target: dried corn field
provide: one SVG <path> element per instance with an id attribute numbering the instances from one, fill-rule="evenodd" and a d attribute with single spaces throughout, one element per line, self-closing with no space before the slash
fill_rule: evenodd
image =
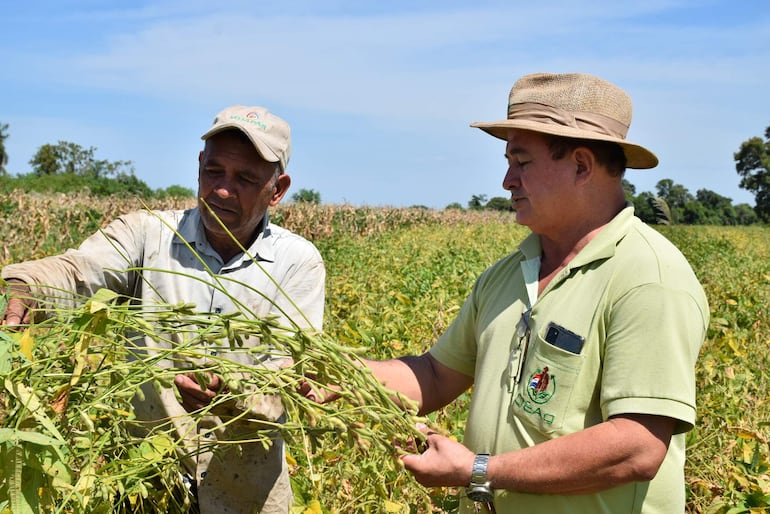
<path id="1" fill-rule="evenodd" d="M 12 194 L 0 194 L 0 215 L 4 221 L 0 231 L 2 246 L 0 265 L 49 255 L 77 245 L 87 235 L 92 233 L 120 214 L 145 208 L 162 210 L 192 208 L 196 203 L 195 198 L 169 198 L 146 202 L 137 198 L 113 197 L 93 197 L 86 194 L 71 195 L 57 194 L 49 195 L 19 192 Z M 272 221 L 315 242 L 335 236 L 368 236 L 410 226 L 432 224 L 454 226 L 465 223 L 487 221 L 506 222 L 511 219 L 509 214 L 490 211 L 465 211 L 457 210 L 440 211 L 418 208 L 355 207 L 348 205 L 330 206 L 305 203 L 280 205 L 270 213 Z"/>

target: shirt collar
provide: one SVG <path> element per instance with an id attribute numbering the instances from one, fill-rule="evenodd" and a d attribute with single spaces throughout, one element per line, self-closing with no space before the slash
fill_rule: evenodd
<path id="1" fill-rule="evenodd" d="M 174 238 L 174 244 L 184 244 L 185 241 L 195 248 L 198 252 L 211 255 L 217 255 L 217 253 L 211 246 L 205 235 L 205 230 L 197 207 L 186 211 L 177 228 L 177 233 Z M 247 253 L 257 259 L 271 262 L 275 261 L 275 250 L 270 239 L 272 231 L 267 211 L 260 223 L 258 236 L 247 249 Z M 250 259 L 247 255 L 243 254 L 238 258 L 238 262 L 244 259 Z"/>
<path id="2" fill-rule="evenodd" d="M 250 254 L 258 259 L 273 262 L 275 261 L 275 249 L 273 246 L 271 237 L 272 233 L 272 226 L 269 219 L 269 214 L 266 210 L 262 221 L 260 224 L 261 229 L 256 239 L 248 249 Z"/>
<path id="3" fill-rule="evenodd" d="M 567 267 L 571 269 L 580 267 L 595 261 L 608 258 L 614 255 L 617 244 L 629 231 L 634 220 L 634 205 L 626 202 L 626 206 L 571 260 Z M 530 233 L 518 247 L 526 259 L 531 259 L 540 256 L 542 252 L 539 235 Z"/>
<path id="4" fill-rule="evenodd" d="M 574 258 L 569 264 L 569 268 L 577 268 L 591 263 L 595 261 L 609 258 L 614 255 L 618 244 L 625 236 L 629 231 L 634 219 L 634 208 L 632 204 L 626 203 L 626 205 Z"/>

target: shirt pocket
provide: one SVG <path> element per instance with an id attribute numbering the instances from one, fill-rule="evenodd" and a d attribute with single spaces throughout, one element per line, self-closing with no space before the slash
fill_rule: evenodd
<path id="1" fill-rule="evenodd" d="M 533 332 L 520 380 L 515 389 L 511 403 L 511 414 L 519 420 L 545 434 L 549 434 L 560 431 L 564 425 L 580 370 L 584 361 L 584 357 L 556 347 L 547 342 L 537 334 Z"/>

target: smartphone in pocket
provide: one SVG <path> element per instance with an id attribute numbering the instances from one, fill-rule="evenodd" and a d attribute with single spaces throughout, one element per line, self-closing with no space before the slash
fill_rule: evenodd
<path id="1" fill-rule="evenodd" d="M 555 323 L 550 322 L 547 327 L 545 338 L 546 342 L 556 347 L 574 354 L 580 354 L 584 343 L 584 338 L 565 328 Z"/>

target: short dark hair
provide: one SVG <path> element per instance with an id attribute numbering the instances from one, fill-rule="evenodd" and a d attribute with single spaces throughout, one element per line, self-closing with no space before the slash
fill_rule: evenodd
<path id="1" fill-rule="evenodd" d="M 252 147 L 255 145 L 248 136 L 242 131 L 238 129 L 234 128 L 229 128 L 210 136 L 212 137 L 222 135 L 229 137 L 235 138 L 240 143 Z M 265 161 L 275 164 L 275 174 L 278 175 L 284 174 L 285 172 L 281 167 L 279 162 Z"/>
<path id="2" fill-rule="evenodd" d="M 567 153 L 579 147 L 586 147 L 592 152 L 599 163 L 605 166 L 611 176 L 623 177 L 628 162 L 622 147 L 617 143 L 606 141 L 583 139 L 577 139 L 554 135 L 546 135 L 547 140 L 547 144 L 554 160 L 560 159 L 566 156 Z"/>
<path id="3" fill-rule="evenodd" d="M 252 142 L 246 134 L 242 131 L 236 128 L 227 128 L 213 134 L 206 140 L 216 137 L 223 137 L 232 138 L 238 141 L 239 143 L 251 146 L 253 146 Z"/>

